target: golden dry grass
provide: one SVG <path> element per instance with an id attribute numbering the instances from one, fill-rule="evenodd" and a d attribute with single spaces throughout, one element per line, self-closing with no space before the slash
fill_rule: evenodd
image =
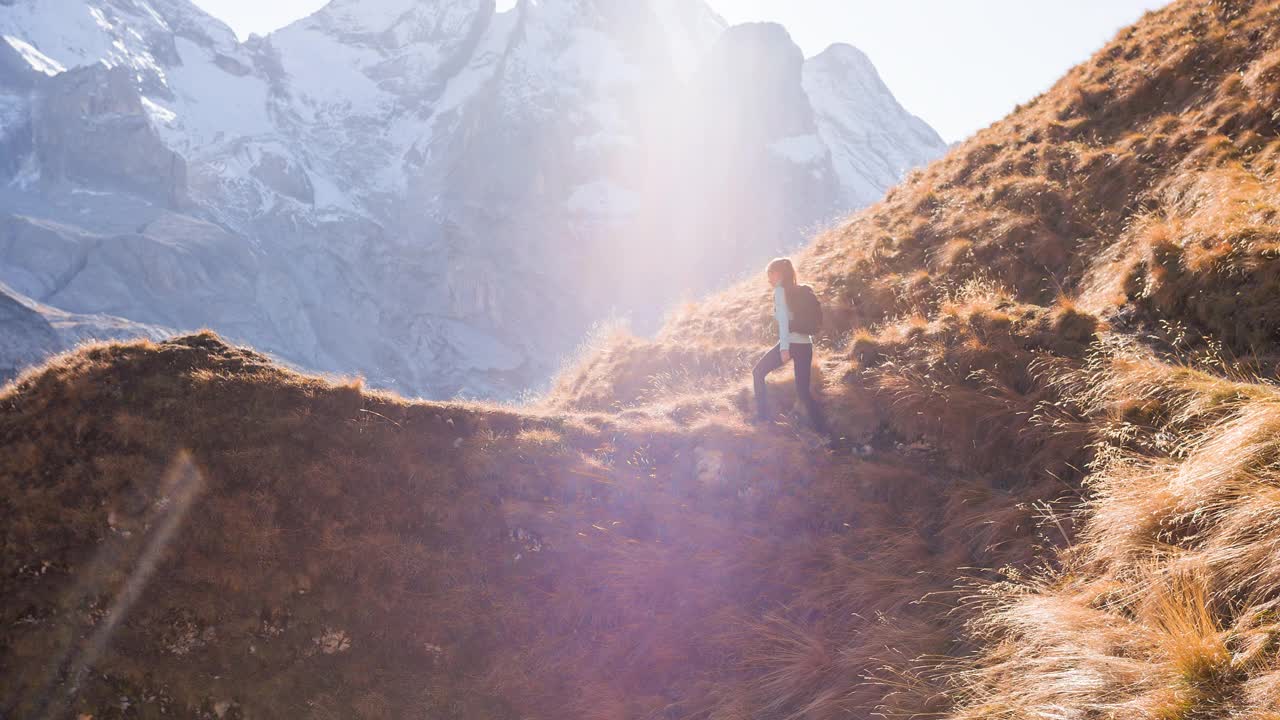
<path id="1" fill-rule="evenodd" d="M 0 581 L 0 715 L 29 716 L 42 705 L 98 716 L 334 717 L 828 719 L 853 717 L 1275 719 L 1280 700 L 1280 618 L 1277 614 L 1280 393 L 1275 389 L 1280 66 L 1280 2 L 1186 0 L 1147 16 L 1044 94 L 908 179 L 878 204 L 818 238 L 798 260 L 832 311 L 818 359 L 823 399 L 854 454 L 830 455 L 785 412 L 777 425 L 751 428 L 748 366 L 770 338 L 767 291 L 753 281 L 683 309 L 653 341 L 613 333 L 599 339 L 536 406 L 412 403 L 347 382 L 298 376 L 207 334 L 166 342 L 95 346 L 58 358 L 0 392 Z M 101 626 L 171 505 L 161 480 L 183 452 L 200 471 L 204 490 L 146 589 L 101 655 L 87 656 L 81 639 Z M 789 380 L 774 379 L 781 410 L 795 402 Z M 83 657 L 94 665 L 74 694 L 67 691 Z"/>
<path id="2" fill-rule="evenodd" d="M 970 698 L 961 717 L 1047 717 L 1070 710 L 1154 718 L 1261 717 L 1274 709 L 1275 696 L 1261 690 L 1277 663 L 1275 614 L 1278 547 L 1273 535 L 1280 520 L 1280 494 L 1275 493 L 1280 393 L 1270 384 L 1235 380 L 1120 353 L 1098 360 L 1089 372 L 1088 393 L 1081 399 L 1109 431 L 1089 482 L 1092 490 L 1079 543 L 1062 557 L 1063 564 L 1032 579 L 992 587 L 973 629 L 990 646 L 962 677 Z"/>
<path id="3" fill-rule="evenodd" d="M 812 437 L 790 426 L 751 430 L 730 410 L 703 411 L 690 422 L 673 420 L 666 405 L 625 414 L 555 413 L 471 405 L 418 403 L 280 369 L 262 356 L 205 334 L 161 342 L 84 347 L 20 378 L 0 394 L 0 485 L 6 518 L 0 574 L 3 619 L 0 693 L 14 716 L 40 715 L 41 708 L 100 716 L 127 697 L 145 713 L 195 713 L 223 702 L 245 716 L 274 717 L 305 713 L 358 717 L 411 712 L 457 717 L 649 717 L 658 712 L 715 715 L 724 709 L 724 687 L 757 684 L 767 647 L 742 653 L 771 619 L 836 612 L 828 643 L 841 658 L 826 678 L 835 681 L 867 664 L 853 647 L 896 642 L 899 614 L 943 643 L 956 630 L 907 601 L 930 587 L 917 572 L 942 551 L 927 540 L 937 522 L 925 498 L 939 493 L 948 476 L 923 473 L 928 463 L 836 458 L 814 449 Z M 190 457 L 204 484 L 139 600 L 113 631 L 105 654 L 93 655 L 81 639 L 111 613 L 172 504 L 162 478 L 177 456 Z M 784 697 L 758 701 L 794 712 L 836 691 L 810 678 Z M 67 679 L 80 673 L 83 684 L 71 693 Z"/>

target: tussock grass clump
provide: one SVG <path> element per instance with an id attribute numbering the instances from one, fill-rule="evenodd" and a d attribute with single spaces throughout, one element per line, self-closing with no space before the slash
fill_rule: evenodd
<path id="1" fill-rule="evenodd" d="M 589 349 L 575 365 L 560 375 L 544 402 L 551 408 L 585 411 L 614 411 L 659 404 L 666 400 L 702 395 L 709 401 L 748 375 L 761 349 L 753 345 L 718 346 L 709 342 L 699 343 L 643 340 L 618 332 L 598 346 Z"/>
<path id="2" fill-rule="evenodd" d="M 850 360 L 864 368 L 861 378 L 881 396 L 882 413 L 896 432 L 908 439 L 923 437 L 945 449 L 950 460 L 984 472 L 998 468 L 1016 476 L 1053 475 L 1063 482 L 1077 476 L 1087 457 L 1087 430 L 1079 426 L 1080 418 L 1072 403 L 1060 394 L 1054 380 L 1070 369 L 1081 366 L 1081 359 L 1106 327 L 1104 323 L 1065 300 L 1049 309 L 1017 302 L 997 286 L 977 285 L 947 300 L 932 321 L 918 316 L 883 326 L 876 336 L 864 331 L 853 340 Z"/>
<path id="3" fill-rule="evenodd" d="M 972 629 L 990 645 L 971 670 L 959 676 L 971 697 L 960 717 L 1022 717 L 1059 708 L 1156 718 L 1261 717 L 1274 708 L 1274 697 L 1261 690 L 1278 661 L 1274 617 L 1280 553 L 1274 535 L 1280 519 L 1275 458 L 1280 456 L 1280 393 L 1270 384 L 1224 378 L 1212 373 L 1172 366 L 1131 351 L 1099 358 L 1080 385 L 1082 406 L 1106 420 L 1105 445 L 1087 482 L 1092 489 L 1078 543 L 1062 556 L 1063 565 L 1034 579 L 993 586 L 981 601 L 985 608 Z"/>

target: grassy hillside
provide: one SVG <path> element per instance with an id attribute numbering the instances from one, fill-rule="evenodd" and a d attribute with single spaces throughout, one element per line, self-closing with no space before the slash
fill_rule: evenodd
<path id="1" fill-rule="evenodd" d="M 129 697 L 129 717 L 233 709 L 248 716 L 636 717 L 757 712 L 809 703 L 810 688 L 875 669 L 871 648 L 893 647 L 926 631 L 947 642 L 958 628 L 914 601 L 950 579 L 941 569 L 1030 559 L 1026 518 L 1006 517 L 998 531 L 1011 548 L 988 548 L 990 511 L 1008 513 L 1009 496 L 989 483 L 943 469 L 928 447 L 902 453 L 888 434 L 861 457 L 831 457 L 787 423 L 757 432 L 726 413 L 681 424 L 659 413 L 567 414 L 414 403 L 284 371 L 253 353 L 202 334 L 161 344 L 105 345 L 67 355 L 6 389 L 2 402 L 4 535 L 3 684 L 12 717 L 37 716 L 44 705 L 105 717 Z M 874 426 L 872 397 L 849 396 L 841 417 Z M 878 689 L 832 701 L 834 708 L 875 701 Z M 837 643 L 856 640 L 867 646 L 867 655 L 840 657 Z M 145 574 L 156 538 L 159 562 Z M 140 572 L 147 586 L 129 603 Z"/>
<path id="2" fill-rule="evenodd" d="M 831 455 L 786 412 L 771 427 L 748 426 L 747 368 L 769 337 L 767 294 L 756 281 L 683 310 L 656 340 L 603 337 L 536 407 L 412 403 L 346 383 L 297 375 L 206 333 L 173 341 L 87 347 L 28 373 L 0 391 L 0 657 L 0 717 L 830 718 L 849 717 L 1275 719 L 1280 697 L 1276 527 L 1280 526 L 1276 293 L 1280 231 L 1280 2 L 1206 2 L 1179 2 L 1142 20 L 1036 100 L 964 144 L 804 251 L 800 265 L 834 310 L 820 359 L 826 406 L 855 452 Z M 790 407 L 789 382 L 779 376 L 774 397 Z"/>

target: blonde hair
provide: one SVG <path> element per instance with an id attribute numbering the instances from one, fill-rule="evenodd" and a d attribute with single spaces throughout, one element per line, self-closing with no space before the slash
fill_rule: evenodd
<path id="1" fill-rule="evenodd" d="M 784 288 L 788 290 L 794 288 L 798 284 L 797 275 L 792 261 L 788 258 L 776 258 L 770 262 L 767 268 L 767 274 L 771 275 L 777 273 L 781 279 L 781 283 Z"/>

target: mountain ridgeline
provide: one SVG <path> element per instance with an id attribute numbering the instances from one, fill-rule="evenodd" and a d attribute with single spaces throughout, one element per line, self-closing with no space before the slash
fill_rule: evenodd
<path id="1" fill-rule="evenodd" d="M 781 26 L 729 27 L 700 0 L 524 0 L 502 13 L 491 0 L 335 0 L 310 17 L 247 43 L 186 0 L 14 0 L 0 12 L 0 292 L 55 325 L 53 341 L 15 319 L 1 327 L 0 373 L 92 334 L 105 338 L 210 328 L 310 370 L 363 375 L 372 385 L 426 397 L 507 397 L 544 382 L 594 325 L 622 315 L 651 328 L 674 303 L 710 290 L 802 241 L 807 231 L 874 201 L 911 169 L 939 156 L 946 147 L 928 126 L 901 108 L 860 51 L 839 45 L 807 61 Z"/>
<path id="2" fill-rule="evenodd" d="M 768 295 L 757 280 L 730 288 L 671 317 L 657 337 L 603 336 L 560 373 L 547 397 L 522 406 L 412 401 L 359 384 L 300 374 L 209 332 L 164 340 L 91 345 L 56 357 L 0 391 L 0 714 L 9 717 L 99 717 L 834 720 L 841 718 L 1275 720 L 1280 701 L 1280 539 L 1280 392 L 1275 384 L 1280 326 L 1280 1 L 1183 0 L 1142 18 L 1042 95 L 949 152 L 798 254 L 800 268 L 832 310 L 817 360 L 824 404 L 851 452 L 832 452 L 795 417 L 790 380 L 775 378 L 776 422 L 752 425 L 748 366 L 770 338 Z"/>

